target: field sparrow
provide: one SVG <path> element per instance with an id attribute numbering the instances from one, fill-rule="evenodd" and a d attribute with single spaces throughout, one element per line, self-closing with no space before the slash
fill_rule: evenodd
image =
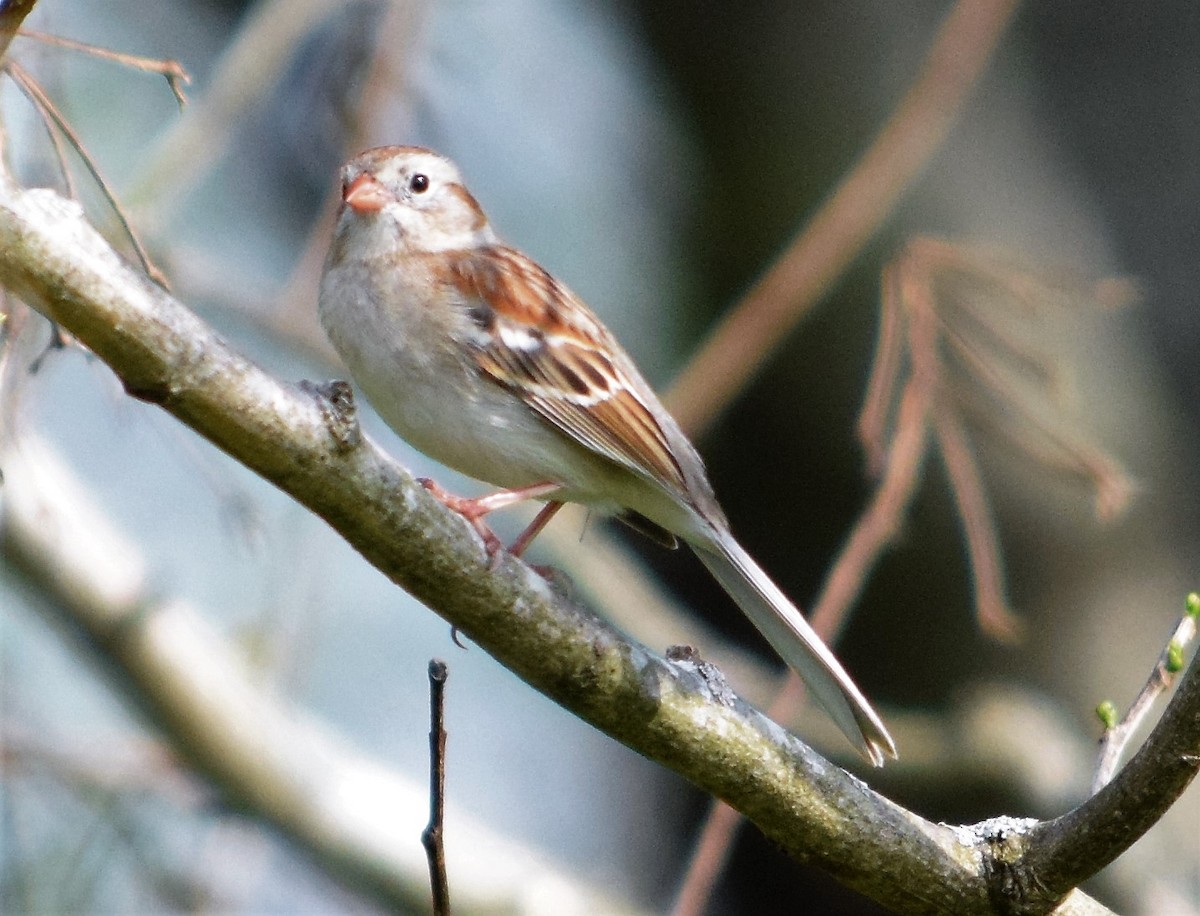
<path id="1" fill-rule="evenodd" d="M 888 731 L 836 659 L 789 600 L 735 540 L 711 489 L 700 457 L 615 339 L 575 294 L 525 255 L 501 243 L 453 163 L 431 151 L 413 147 L 382 147 L 362 153 L 341 170 L 343 203 L 321 281 L 319 311 L 325 329 L 353 376 L 385 422 L 412 445 L 443 464 L 504 489 L 481 499 L 456 498 L 427 483 L 446 503 L 473 521 L 493 554 L 499 545 L 480 520 L 488 511 L 529 498 L 549 501 L 511 551 L 520 553 L 563 501 L 578 502 L 615 512 L 635 526 L 673 544 L 676 536 L 688 544 L 779 654 L 802 678 L 850 740 L 876 765 L 897 754 Z"/>

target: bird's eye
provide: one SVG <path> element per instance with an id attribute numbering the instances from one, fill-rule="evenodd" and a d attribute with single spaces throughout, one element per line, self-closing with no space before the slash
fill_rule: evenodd
<path id="1" fill-rule="evenodd" d="M 430 182 L 428 176 L 424 174 L 419 173 L 413 175 L 409 182 L 409 187 L 412 192 L 417 194 L 424 193 L 429 187 Z"/>

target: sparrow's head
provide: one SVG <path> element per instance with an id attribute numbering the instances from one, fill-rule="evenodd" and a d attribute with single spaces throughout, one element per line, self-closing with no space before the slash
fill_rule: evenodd
<path id="1" fill-rule="evenodd" d="M 429 252 L 464 249 L 494 242 L 494 237 L 485 215 L 474 198 L 465 188 L 457 167 L 447 159 L 429 150 L 417 147 L 379 147 L 362 153 L 345 165 L 341 173 L 343 204 L 340 211 L 337 234 L 344 239 L 349 235 L 375 243 L 365 246 L 371 249 Z"/>

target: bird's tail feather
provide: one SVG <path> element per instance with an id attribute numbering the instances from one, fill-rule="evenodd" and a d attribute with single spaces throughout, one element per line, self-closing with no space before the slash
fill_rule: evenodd
<path id="1" fill-rule="evenodd" d="M 729 534 L 714 543 L 693 546 L 699 558 L 781 657 L 804 681 L 843 732 L 875 766 L 882 766 L 885 756 L 896 758 L 895 745 L 882 722 L 838 661 L 794 605 Z"/>

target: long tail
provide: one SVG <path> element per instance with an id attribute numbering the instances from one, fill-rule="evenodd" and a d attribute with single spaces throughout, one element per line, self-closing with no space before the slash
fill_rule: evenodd
<path id="1" fill-rule="evenodd" d="M 697 555 L 780 656 L 804 681 L 846 736 L 876 766 L 882 766 L 885 757 L 897 758 L 894 742 L 882 722 L 838 661 L 794 605 L 735 540 L 725 531 L 716 543 L 692 545 Z"/>

